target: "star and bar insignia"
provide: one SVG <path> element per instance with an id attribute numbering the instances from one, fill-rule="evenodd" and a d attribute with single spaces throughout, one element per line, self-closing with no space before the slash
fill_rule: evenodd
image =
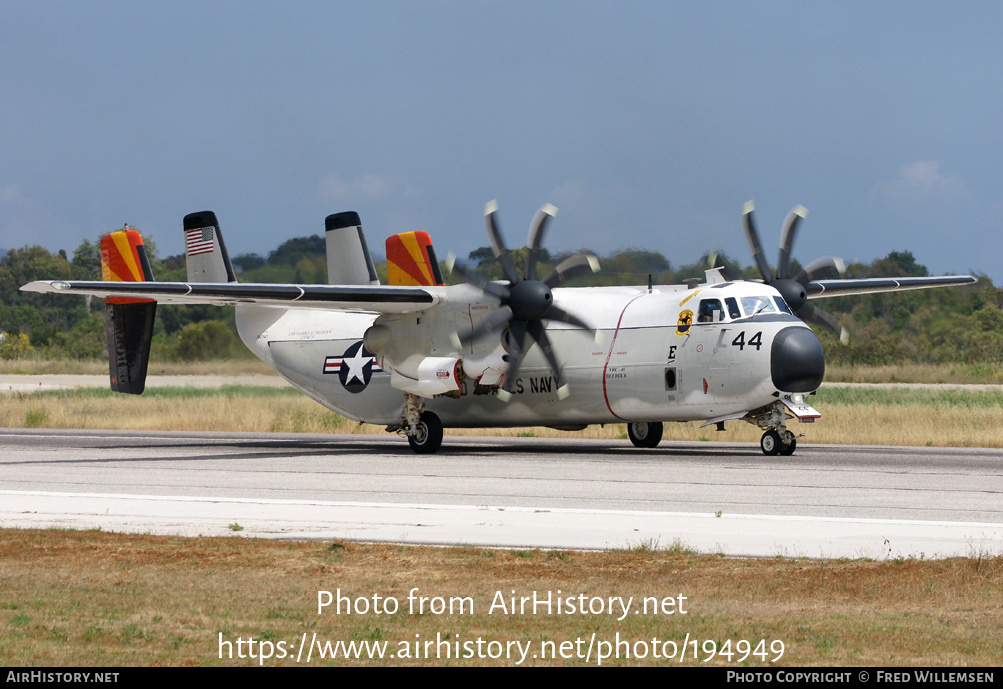
<path id="1" fill-rule="evenodd" d="M 374 372 L 381 372 L 382 370 L 374 355 L 365 348 L 361 340 L 351 346 L 340 356 L 327 356 L 324 361 L 323 374 L 337 374 L 344 388 L 352 393 L 358 393 L 366 389 Z"/>

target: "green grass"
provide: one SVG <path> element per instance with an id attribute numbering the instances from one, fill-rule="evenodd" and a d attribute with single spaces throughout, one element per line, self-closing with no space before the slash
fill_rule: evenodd
<path id="1" fill-rule="evenodd" d="M 279 387 L 244 385 L 222 385 L 218 388 L 208 387 L 204 388 L 191 386 L 165 387 L 150 387 L 143 392 L 142 397 L 156 399 L 181 399 L 222 397 L 233 398 L 252 398 L 256 397 L 273 398 L 293 398 L 302 397 L 303 393 L 293 387 Z M 106 388 L 83 387 L 74 389 L 54 390 L 45 390 L 23 394 L 27 394 L 40 399 L 78 399 L 82 398 L 105 399 L 120 399 L 123 395 Z"/>
<path id="2" fill-rule="evenodd" d="M 806 401 L 814 406 L 820 404 L 845 406 L 867 404 L 876 404 L 884 406 L 899 406 L 962 407 L 986 409 L 1003 407 L 1003 390 L 974 390 L 958 388 L 886 388 L 829 386 L 823 385 L 817 395 L 808 397 Z"/>

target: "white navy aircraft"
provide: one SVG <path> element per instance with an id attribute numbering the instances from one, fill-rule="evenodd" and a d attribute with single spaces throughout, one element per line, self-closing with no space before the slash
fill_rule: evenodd
<path id="1" fill-rule="evenodd" d="M 404 233 L 387 239 L 389 284 L 380 286 L 356 212 L 328 216 L 326 226 L 329 285 L 237 283 L 214 212 L 193 213 L 184 218 L 188 283 L 155 282 L 138 232 L 119 231 L 102 238 L 103 281 L 36 281 L 21 288 L 28 291 L 105 297 L 112 389 L 138 395 L 144 388 L 156 303 L 234 305 L 239 336 L 255 354 L 298 389 L 340 415 L 404 434 L 415 453 L 435 453 L 442 443 L 443 428 L 545 426 L 572 431 L 594 424 L 625 423 L 633 445 L 651 449 L 660 441 L 664 422 L 702 421 L 707 425 L 743 420 L 762 428 L 761 449 L 765 455 L 793 454 L 798 436 L 788 428 L 788 421 L 812 422 L 821 415 L 805 401 L 822 383 L 825 365 L 821 341 L 802 319 L 815 321 L 846 336 L 834 318 L 806 303 L 812 298 L 974 283 L 972 276 L 877 279 L 817 279 L 826 271 L 840 270 L 838 258 L 818 259 L 790 277 L 790 253 L 803 208 L 793 210 L 783 227 L 776 273 L 767 263 L 754 225 L 751 201 L 743 214 L 745 233 L 764 280 L 734 280 L 722 266 L 707 269 L 705 281 L 673 286 L 558 287 L 568 276 L 598 270 L 597 258 L 587 253 L 573 255 L 542 280 L 535 270 L 544 232 L 557 209 L 545 205 L 531 222 L 526 262 L 520 274 L 501 237 L 495 202 L 486 205 L 485 225 L 495 255 L 502 265 L 506 279 L 491 282 L 457 269 L 465 284 L 444 286 L 430 238 L 423 232 Z"/>

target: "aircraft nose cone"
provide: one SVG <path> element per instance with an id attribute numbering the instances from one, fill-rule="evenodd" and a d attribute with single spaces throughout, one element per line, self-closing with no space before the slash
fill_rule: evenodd
<path id="1" fill-rule="evenodd" d="M 785 392 L 808 392 L 816 390 L 822 382 L 825 370 L 824 355 L 819 339 L 810 329 L 803 327 L 789 327 L 780 331 L 774 339 L 771 354 L 771 373 L 774 386 L 779 390 Z"/>

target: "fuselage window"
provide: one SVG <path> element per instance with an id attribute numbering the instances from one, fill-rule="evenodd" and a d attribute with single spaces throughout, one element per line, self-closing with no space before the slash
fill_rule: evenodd
<path id="1" fill-rule="evenodd" d="M 705 299 L 700 302 L 698 320 L 699 323 L 710 323 L 719 322 L 725 320 L 725 313 L 719 300 L 715 299 Z"/>

